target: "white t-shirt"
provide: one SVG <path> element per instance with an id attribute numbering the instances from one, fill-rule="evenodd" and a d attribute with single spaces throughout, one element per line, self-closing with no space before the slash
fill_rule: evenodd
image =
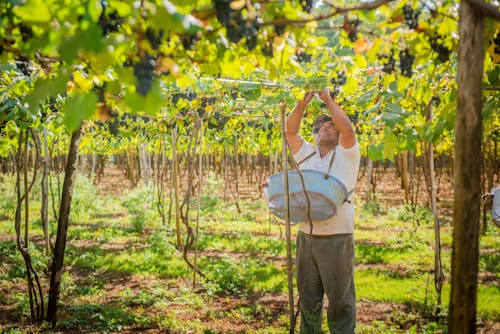
<path id="1" fill-rule="evenodd" d="M 348 192 L 354 189 L 356 182 L 359 169 L 360 159 L 360 152 L 357 140 L 353 147 L 347 149 L 338 144 L 335 148 L 335 155 L 332 167 L 330 171 L 328 170 L 331 158 L 334 150 L 332 150 L 322 157 L 320 155 L 317 147 L 304 140 L 303 145 L 294 156 L 295 161 L 298 163 L 308 156 L 313 152 L 317 152 L 301 164 L 299 169 L 310 169 L 320 171 L 334 176 L 340 180 L 346 187 Z M 324 235 L 354 233 L 354 214 L 353 193 L 349 197 L 350 203 L 346 202 L 339 208 L 336 215 L 324 221 L 313 221 L 313 229 L 312 234 L 317 235 Z M 299 231 L 309 234 L 310 230 L 309 222 L 298 223 L 299 227 Z"/>

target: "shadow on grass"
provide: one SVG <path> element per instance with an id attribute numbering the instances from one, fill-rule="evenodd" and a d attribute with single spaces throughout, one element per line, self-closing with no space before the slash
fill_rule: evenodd
<path id="1" fill-rule="evenodd" d="M 60 307 L 58 313 L 59 320 L 55 330 L 61 330 L 65 332 L 70 331 L 101 331 L 120 331 L 127 327 L 133 326 L 135 330 L 154 328 L 153 324 L 150 317 L 133 313 L 124 305 L 87 304 L 89 305 L 81 305 L 64 307 Z"/>
<path id="2" fill-rule="evenodd" d="M 495 273 L 499 273 L 500 271 L 500 253 L 496 252 L 493 252 L 489 253 L 484 253 L 480 255 L 480 260 L 485 270 Z"/>
<path id="3" fill-rule="evenodd" d="M 389 255 L 395 251 L 385 246 L 372 245 L 356 244 L 356 262 L 361 263 L 374 264 L 385 263 L 389 263 Z"/>

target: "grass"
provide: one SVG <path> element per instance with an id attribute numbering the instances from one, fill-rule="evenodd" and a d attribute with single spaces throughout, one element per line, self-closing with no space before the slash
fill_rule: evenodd
<path id="1" fill-rule="evenodd" d="M 198 278 L 198 285 L 194 290 L 191 285 L 192 271 L 175 248 L 176 236 L 171 226 L 162 226 L 147 187 L 140 187 L 120 198 L 110 196 L 91 201 L 97 195 L 91 181 L 79 178 L 78 212 L 71 217 L 65 259 L 66 271 L 62 279 L 59 331 L 93 331 L 102 332 L 128 330 L 141 331 L 148 329 L 179 333 L 217 333 L 222 328 L 246 328 L 248 333 L 284 333 L 287 325 L 287 304 L 275 308 L 261 301 L 266 296 L 281 296 L 281 301 L 286 304 L 286 243 L 280 236 L 284 229 L 273 223 L 269 231 L 269 217 L 264 200 L 241 201 L 242 214 L 238 214 L 235 204 L 213 200 L 218 184 L 213 184 L 212 192 L 203 194 L 206 201 L 200 223 L 199 256 L 197 264 L 207 279 Z M 356 264 L 355 279 L 358 299 L 365 304 L 372 302 L 391 303 L 402 306 L 385 321 L 360 322 L 357 333 L 378 333 L 401 332 L 402 328 L 409 333 L 432 333 L 442 330 L 443 324 L 435 323 L 429 316 L 436 303 L 432 273 L 434 258 L 433 220 L 425 209 L 419 208 L 414 212 L 407 207 L 387 209 L 374 203 L 368 206 L 358 206 L 356 232 Z M 0 236 L 0 256 L 3 261 L 0 271 L 0 304 L 15 305 L 14 323 L 22 323 L 29 315 L 28 297 L 19 287 L 25 287 L 24 262 L 16 248 L 10 205 L 2 205 L 0 209 Z M 499 279 L 500 266 L 498 230 L 491 229 L 481 239 L 480 270 Z M 483 320 L 500 322 L 500 288 L 487 282 L 478 286 L 478 315 Z M 32 199 L 30 234 L 37 242 L 32 242 L 30 247 L 37 272 L 45 272 L 47 260 L 40 241 L 43 233 L 36 221 L 39 199 L 36 194 Z M 451 228 L 442 225 L 443 264 L 447 283 L 450 277 L 451 245 Z M 443 293 L 443 304 L 447 307 L 450 287 L 446 282 Z M 190 224 L 194 228 L 196 210 L 192 209 Z M 419 216 L 420 226 L 414 223 L 415 216 Z M 2 332 L 15 332 L 14 328 L 9 327 Z M 194 251 L 190 251 L 189 258 L 193 262 Z M 51 227 L 53 237 L 56 231 L 54 223 Z M 292 237 L 292 247 L 295 254 L 295 241 Z"/>

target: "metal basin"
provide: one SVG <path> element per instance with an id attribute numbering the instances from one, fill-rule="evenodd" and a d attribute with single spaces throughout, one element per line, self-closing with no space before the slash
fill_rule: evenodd
<path id="1" fill-rule="evenodd" d="M 304 185 L 310 201 L 310 218 L 314 221 L 318 221 L 325 220 L 337 214 L 338 207 L 341 206 L 348 197 L 348 192 L 345 186 L 340 180 L 333 176 L 314 170 L 300 170 L 304 180 Z M 288 177 L 289 185 L 290 221 L 296 223 L 309 221 L 308 212 L 308 205 L 299 173 L 296 171 L 288 171 Z M 284 173 L 278 173 L 271 176 L 268 181 L 267 195 L 269 208 L 272 213 L 281 219 L 285 219 L 285 208 Z"/>

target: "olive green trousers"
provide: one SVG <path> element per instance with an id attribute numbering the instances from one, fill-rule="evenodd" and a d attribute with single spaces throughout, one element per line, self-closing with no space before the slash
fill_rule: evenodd
<path id="1" fill-rule="evenodd" d="M 324 293 L 329 301 L 327 312 L 328 326 L 331 334 L 350 334 L 354 333 L 356 318 L 356 310 L 355 289 L 353 277 L 354 269 L 354 243 L 353 234 L 341 234 L 324 237 L 311 236 L 299 231 L 297 238 L 297 251 L 296 255 L 297 277 L 297 282 L 300 300 L 301 322 L 301 334 L 322 333 L 321 328 Z"/>

